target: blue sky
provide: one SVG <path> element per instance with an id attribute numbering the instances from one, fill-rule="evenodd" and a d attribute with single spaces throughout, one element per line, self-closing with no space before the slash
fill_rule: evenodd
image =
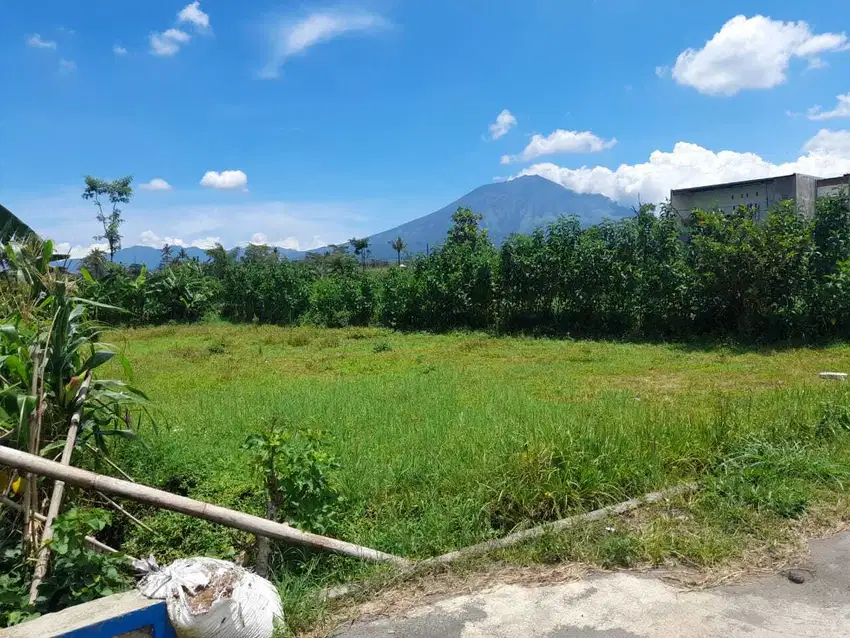
<path id="1" fill-rule="evenodd" d="M 138 193 L 125 210 L 125 245 L 173 243 L 205 246 L 216 239 L 228 246 L 259 240 L 302 249 L 378 231 L 431 212 L 477 186 L 524 173 L 539 174 L 581 192 L 598 192 L 623 202 L 662 200 L 670 188 L 798 170 L 823 175 L 850 172 L 850 19 L 845 0 L 686 3 L 679 0 L 379 0 L 338 4 L 223 0 L 122 2 L 95 0 L 86 3 L 46 0 L 37 3 L 0 0 L 0 84 L 2 88 L 0 201 L 43 233 L 84 253 L 98 230 L 92 207 L 79 196 L 84 174 L 110 178 L 134 174 Z"/>

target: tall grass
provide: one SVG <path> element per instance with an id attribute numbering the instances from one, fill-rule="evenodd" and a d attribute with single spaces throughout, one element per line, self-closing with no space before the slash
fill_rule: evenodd
<path id="1" fill-rule="evenodd" d="M 686 480 L 699 479 L 707 490 L 702 501 L 707 520 L 721 516 L 711 497 L 725 502 L 727 514 L 740 507 L 772 517 L 799 517 L 821 489 L 844 489 L 838 477 L 847 472 L 847 384 L 819 380 L 819 370 L 846 368 L 850 347 L 761 350 L 503 338 L 474 334 L 440 335 L 400 334 L 374 329 L 332 330 L 217 324 L 122 331 L 113 336 L 135 363 L 137 382 L 160 408 L 163 427 L 144 436 L 150 449 L 132 448 L 127 456 L 151 482 L 188 481 L 187 494 L 262 513 L 262 504 L 241 443 L 273 416 L 330 432 L 332 450 L 342 466 L 336 476 L 347 506 L 335 535 L 411 558 L 430 556 L 523 527 L 616 502 Z M 146 521 L 177 541 L 185 534 L 210 534 L 207 553 L 235 553 L 246 538 L 205 526 L 174 530 L 172 518 L 151 512 Z M 698 562 L 700 552 L 716 557 L 730 550 L 702 528 L 703 544 L 679 550 Z M 608 541 L 613 564 L 636 549 L 628 539 Z M 658 538 L 638 547 L 641 556 L 661 560 Z M 344 561 L 335 563 L 338 574 L 359 570 Z M 181 552 L 180 542 L 162 543 L 162 551 Z M 673 535 L 667 534 L 664 547 L 673 552 Z"/>

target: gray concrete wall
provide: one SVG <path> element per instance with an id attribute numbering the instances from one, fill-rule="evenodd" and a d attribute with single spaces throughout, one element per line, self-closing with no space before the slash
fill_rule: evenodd
<path id="1" fill-rule="evenodd" d="M 795 193 L 796 208 L 799 214 L 808 217 L 814 216 L 817 193 L 818 188 L 817 185 L 818 178 L 806 175 L 796 174 Z"/>
<path id="2" fill-rule="evenodd" d="M 696 208 L 708 211 L 718 209 L 724 212 L 731 212 L 743 205 L 754 205 L 761 209 L 768 207 L 772 190 L 772 183 L 776 180 L 764 180 L 764 181 L 733 187 L 691 191 L 674 191 L 671 195 L 671 205 L 684 217 L 689 216 L 692 210 Z"/>
<path id="3" fill-rule="evenodd" d="M 842 194 L 847 195 L 850 191 L 850 173 L 841 177 L 824 179 L 818 180 L 817 185 L 817 197 L 830 196 L 834 196 Z"/>

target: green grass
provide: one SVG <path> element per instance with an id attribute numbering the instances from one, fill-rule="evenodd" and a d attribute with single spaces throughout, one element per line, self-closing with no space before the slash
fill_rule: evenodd
<path id="1" fill-rule="evenodd" d="M 260 514 L 263 499 L 240 444 L 273 416 L 327 430 L 341 467 L 336 478 L 347 504 L 336 536 L 407 557 L 426 557 L 507 533 L 513 529 L 610 504 L 685 480 L 699 479 L 704 489 L 679 505 L 688 513 L 686 521 L 662 516 L 614 538 L 596 527 L 501 555 L 512 560 L 588 559 L 608 567 L 673 559 L 707 567 L 739 555 L 755 545 L 780 541 L 790 527 L 776 522 L 801 520 L 813 506 L 836 499 L 848 473 L 848 385 L 817 379 L 818 371 L 850 369 L 850 345 L 772 350 L 492 337 L 482 334 L 404 335 L 376 329 L 325 329 L 215 324 L 124 330 L 109 337 L 124 348 L 135 369 L 135 383 L 151 396 L 160 426 L 142 431 L 146 446 L 123 451 L 123 462 L 148 483 Z M 177 516 L 149 511 L 145 519 L 159 535 L 132 529 L 127 548 L 169 555 L 202 553 L 232 556 L 250 541 L 249 537 Z M 345 560 L 313 557 L 281 583 L 293 601 L 303 601 L 304 584 L 363 574 L 362 567 Z"/>

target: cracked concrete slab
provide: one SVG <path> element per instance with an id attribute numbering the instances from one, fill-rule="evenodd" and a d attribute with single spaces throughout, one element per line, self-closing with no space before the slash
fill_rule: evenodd
<path id="1" fill-rule="evenodd" d="M 850 533 L 812 543 L 809 563 L 800 566 L 808 576 L 803 584 L 794 584 L 782 573 L 752 583 L 697 591 L 682 591 L 648 574 L 627 573 L 598 574 L 577 582 L 541 586 L 503 585 L 478 592 L 449 598 L 416 608 L 401 617 L 363 620 L 336 634 L 337 638 L 360 638 L 379 636 L 399 638 L 504 638 L 517 636 L 549 638 L 656 638 L 673 636 L 698 638 L 744 636 L 748 638 L 779 637 L 843 638 L 850 635 Z"/>

